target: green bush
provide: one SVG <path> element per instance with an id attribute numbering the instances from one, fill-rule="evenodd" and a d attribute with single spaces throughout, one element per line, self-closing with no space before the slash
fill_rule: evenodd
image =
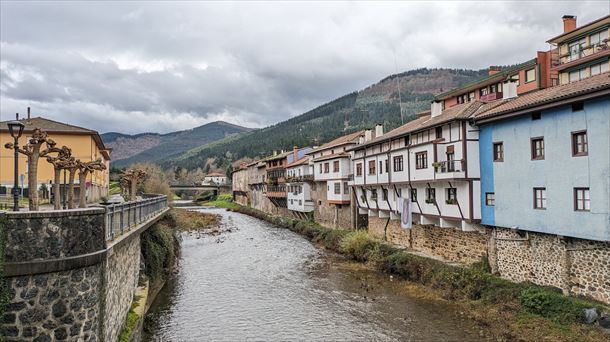
<path id="1" fill-rule="evenodd" d="M 156 224 L 141 235 L 141 243 L 144 260 L 146 266 L 145 273 L 153 282 L 166 274 L 168 269 L 174 264 L 176 255 L 178 241 L 174 235 L 173 230 L 164 224 Z"/>
<path id="2" fill-rule="evenodd" d="M 232 195 L 230 194 L 221 194 L 217 196 L 216 201 L 232 202 Z"/>
<path id="3" fill-rule="evenodd" d="M 372 254 L 378 247 L 381 242 L 372 237 L 365 230 L 359 230 L 348 233 L 343 239 L 340 244 L 340 251 L 353 259 L 360 261 L 368 261 L 373 256 Z"/>
<path id="4" fill-rule="evenodd" d="M 584 316 L 583 310 L 591 307 L 591 303 L 585 302 L 576 298 L 567 297 L 558 292 L 555 292 L 548 289 L 532 286 L 521 292 L 520 299 L 521 304 L 530 312 L 553 320 L 560 323 L 579 322 L 583 320 Z"/>

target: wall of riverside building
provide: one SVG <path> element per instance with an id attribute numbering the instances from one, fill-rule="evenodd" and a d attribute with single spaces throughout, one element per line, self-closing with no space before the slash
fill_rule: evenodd
<path id="1" fill-rule="evenodd" d="M 314 203 L 314 221 L 321 225 L 328 228 L 333 228 L 352 229 L 352 209 L 349 204 L 345 205 L 339 205 L 329 204 L 327 200 L 327 182 L 315 182 L 315 184 L 312 188 L 311 192 L 312 200 Z"/>

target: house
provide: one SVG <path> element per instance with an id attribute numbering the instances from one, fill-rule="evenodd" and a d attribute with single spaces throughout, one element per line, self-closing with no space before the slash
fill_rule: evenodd
<path id="1" fill-rule="evenodd" d="M 264 159 L 266 171 L 266 180 L 265 195 L 276 208 L 287 208 L 287 198 L 286 177 L 287 165 L 304 156 L 307 151 L 309 151 L 309 148 L 299 149 L 295 145 L 292 151 L 277 153 Z"/>
<path id="2" fill-rule="evenodd" d="M 493 269 L 502 276 L 517 281 L 530 281 L 563 289 L 567 293 L 586 295 L 606 303 L 610 302 L 610 269 L 606 263 L 610 258 L 610 185 L 608 176 L 610 172 L 610 73 L 605 73 L 542 90 L 513 99 L 475 117 L 475 122 L 480 129 L 481 183 L 482 223 L 493 228 L 491 250 Z"/>
<path id="3" fill-rule="evenodd" d="M 352 197 L 349 183 L 353 175 L 351 166 L 349 149 L 355 146 L 364 135 L 364 131 L 359 131 L 338 138 L 310 151 L 310 163 L 313 167 L 315 187 L 312 198 L 314 202 L 314 217 L 315 221 L 325 226 L 333 228 L 353 228 L 355 224 L 354 213 L 351 207 Z"/>
<path id="4" fill-rule="evenodd" d="M 90 172 L 86 184 L 79 184 L 78 175 L 75 180 L 75 190 L 77 199 L 82 188 L 86 189 L 86 197 L 88 202 L 96 202 L 102 197 L 108 195 L 109 182 L 110 156 L 111 149 L 105 147 L 99 134 L 93 130 L 55 121 L 41 117 L 30 118 L 28 114 L 28 118 L 18 120 L 25 125 L 23 134 L 19 140 L 19 145 L 24 146 L 28 141 L 34 129 L 39 128 L 46 132 L 50 138 L 56 142 L 58 147 L 66 146 L 72 149 L 72 155 L 83 162 L 92 161 L 102 158 L 107 170 Z M 1 149 L 0 158 L 0 195 L 6 195 L 11 193 L 14 182 L 14 168 L 13 153 L 4 148 L 5 143 L 14 142 L 8 130 L 7 121 L 1 121 L 0 126 L 0 145 Z M 42 157 L 38 164 L 38 189 L 44 186 L 50 189 L 54 179 L 54 167 Z M 19 183 L 23 184 L 25 197 L 27 195 L 28 174 L 26 165 L 28 157 L 19 153 L 18 163 Z M 49 200 L 51 191 L 43 191 L 40 198 Z M 47 147 L 43 145 L 42 149 Z"/>
<path id="5" fill-rule="evenodd" d="M 238 203 L 244 206 L 248 206 L 250 203 L 250 199 L 248 195 L 249 191 L 248 184 L 248 168 L 245 163 L 234 169 L 231 175 L 232 179 L 232 186 L 233 200 Z"/>
<path id="6" fill-rule="evenodd" d="M 264 204 L 267 200 L 264 193 L 267 180 L 266 168 L 266 164 L 263 160 L 253 162 L 247 165 L 247 182 L 250 200 L 249 205 L 253 208 L 263 211 L 265 208 Z"/>
<path id="7" fill-rule="evenodd" d="M 554 51 L 547 52 L 541 51 L 537 52 L 537 56 L 532 59 L 514 66 L 503 69 L 499 67 L 490 67 L 488 71 L 488 76 L 442 93 L 435 96 L 435 102 L 443 109 L 447 109 L 460 104 L 474 101 L 489 102 L 504 98 L 503 93 L 509 89 L 504 89 L 504 84 L 508 82 L 513 82 L 517 83 L 516 92 L 516 96 L 529 92 L 549 87 L 558 83 L 556 74 L 551 73 L 551 61 Z"/>
<path id="8" fill-rule="evenodd" d="M 294 161 L 287 165 L 287 181 L 286 185 L 287 189 L 287 204 L 288 208 L 296 217 L 305 219 L 309 218 L 308 213 L 312 213 L 314 209 L 311 193 L 313 184 L 313 165 L 310 165 L 309 160 L 309 156 L 305 155 L 297 160 L 298 156 L 294 156 Z"/>
<path id="9" fill-rule="evenodd" d="M 610 31 L 610 15 L 598 19 L 582 26 L 577 27 L 577 20 L 576 16 L 566 15 L 563 18 L 563 33 L 547 41 L 557 50 L 557 54 L 553 59 L 552 71 L 559 74 L 559 83 L 564 84 L 577 81 L 592 76 L 609 71 L 610 45 L 609 35 Z"/>
<path id="10" fill-rule="evenodd" d="M 222 173 L 217 172 L 213 172 L 206 175 L 202 183 L 204 185 L 210 184 L 217 185 L 226 185 L 227 183 L 227 177 Z"/>

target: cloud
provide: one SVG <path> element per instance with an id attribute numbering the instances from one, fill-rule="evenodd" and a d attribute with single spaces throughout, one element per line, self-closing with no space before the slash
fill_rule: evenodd
<path id="1" fill-rule="evenodd" d="M 147 131 L 166 132 L 195 126 L 217 120 L 254 127 L 262 127 L 289 118 L 351 91 L 360 89 L 392 73 L 419 67 L 485 68 L 490 65 L 513 64 L 533 58 L 536 51 L 549 49 L 545 41 L 561 31 L 561 15 L 578 14 L 580 23 L 588 22 L 608 11 L 601 2 L 541 2 L 369 2 L 233 2 L 149 2 L 106 3 L 102 2 L 1 2 L 0 10 L 0 114 L 4 120 L 31 105 L 35 113 L 104 131 L 140 132 Z"/>

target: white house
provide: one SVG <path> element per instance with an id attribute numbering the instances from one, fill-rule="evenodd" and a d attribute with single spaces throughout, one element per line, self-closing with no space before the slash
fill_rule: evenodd
<path id="1" fill-rule="evenodd" d="M 297 213 L 308 213 L 314 211 L 314 206 L 311 194 L 311 183 L 313 180 L 313 166 L 309 164 L 309 156 L 304 156 L 304 157 L 293 162 L 287 165 L 286 178 L 287 200 L 287 205 L 288 209 L 294 212 L 296 216 L 301 216 Z"/>
<path id="2" fill-rule="evenodd" d="M 207 174 L 204 178 L 203 183 L 203 185 L 213 184 L 216 185 L 226 185 L 227 183 L 227 178 L 224 174 L 216 172 L 215 172 Z"/>

